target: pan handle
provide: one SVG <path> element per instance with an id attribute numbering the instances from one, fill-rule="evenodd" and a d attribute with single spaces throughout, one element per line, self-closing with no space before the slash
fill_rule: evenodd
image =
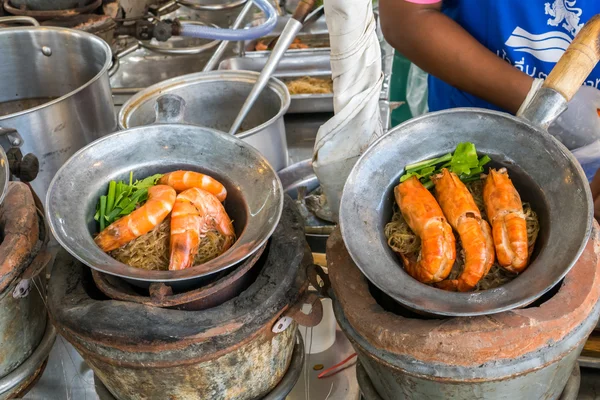
<path id="1" fill-rule="evenodd" d="M 600 59 L 600 14 L 590 19 L 577 35 L 548 76 L 541 87 L 520 116 L 545 129 L 567 108 L 567 104 L 572 98 L 595 67 Z"/>
<path id="2" fill-rule="evenodd" d="M 542 87 L 553 89 L 558 92 L 565 98 L 567 102 L 571 100 L 580 87 L 595 67 L 600 59 L 600 13 L 588 21 L 578 34 L 562 56 L 545 81 Z"/>

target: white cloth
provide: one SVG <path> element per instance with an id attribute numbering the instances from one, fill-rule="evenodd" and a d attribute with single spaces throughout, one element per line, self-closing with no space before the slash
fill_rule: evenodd
<path id="1" fill-rule="evenodd" d="M 343 187 L 352 168 L 360 156 L 370 144 L 383 134 L 379 105 L 379 98 L 383 80 L 380 45 L 376 33 L 376 23 L 373 13 L 371 0 L 325 0 L 324 4 L 327 24 L 330 37 L 332 78 L 333 78 L 335 116 L 321 126 L 318 132 L 313 153 L 313 168 L 336 221 Z"/>

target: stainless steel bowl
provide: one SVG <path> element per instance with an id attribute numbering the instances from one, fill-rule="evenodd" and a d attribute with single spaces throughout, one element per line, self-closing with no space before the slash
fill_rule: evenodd
<path id="1" fill-rule="evenodd" d="M 57 173 L 50 185 L 46 200 L 46 212 L 50 227 L 58 242 L 76 258 L 96 270 L 136 281 L 151 282 L 169 282 L 199 279 L 228 268 L 245 259 L 256 251 L 269 239 L 278 222 L 283 208 L 283 190 L 276 173 L 265 159 L 254 148 L 234 137 L 211 129 L 180 124 L 157 124 L 118 132 L 95 141 L 74 154 Z M 230 249 L 219 257 L 204 264 L 179 271 L 149 271 L 128 266 L 117 261 L 104 252 L 94 243 L 92 235 L 97 229 L 93 216 L 99 196 L 106 192 L 110 180 L 127 179 L 131 170 L 137 178 L 180 169 L 193 170 L 209 174 L 223 183 L 228 191 L 225 207 L 233 221 L 238 239 Z"/>
<path id="2" fill-rule="evenodd" d="M 371 146 L 357 162 L 345 185 L 341 203 L 340 224 L 344 241 L 353 260 L 371 282 L 397 301 L 413 309 L 436 315 L 465 316 L 491 314 L 530 304 L 558 283 L 567 273 L 579 257 L 590 236 L 593 211 L 590 189 L 584 174 L 577 161 L 560 142 L 531 122 L 502 113 L 477 109 L 455 109 L 430 114 L 408 121 L 395 128 Z M 420 283 L 405 272 L 399 259 L 388 246 L 384 234 L 384 226 L 391 218 L 394 200 L 393 189 L 399 182 L 405 165 L 452 152 L 459 142 L 473 142 L 481 153 L 492 157 L 494 167 L 506 167 L 523 200 L 529 202 L 539 216 L 541 229 L 529 267 L 517 278 L 499 288 L 471 293 L 451 293 Z"/>

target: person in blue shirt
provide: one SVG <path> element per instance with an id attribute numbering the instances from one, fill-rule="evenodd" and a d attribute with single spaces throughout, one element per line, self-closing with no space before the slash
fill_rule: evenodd
<path id="1" fill-rule="evenodd" d="M 420 68 L 428 73 L 428 98 L 429 112 L 458 107 L 479 107 L 516 113 L 532 86 L 534 78 L 545 78 L 578 32 L 591 17 L 600 13 L 600 0 L 379 0 L 381 27 L 387 42 Z M 597 66 L 584 84 L 600 89 L 600 66 Z"/>

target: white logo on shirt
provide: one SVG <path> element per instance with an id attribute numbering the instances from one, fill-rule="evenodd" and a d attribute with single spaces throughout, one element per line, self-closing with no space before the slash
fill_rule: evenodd
<path id="1" fill-rule="evenodd" d="M 574 7 L 577 0 L 554 0 L 554 4 L 545 3 L 545 15 L 549 15 L 553 18 L 547 19 L 547 25 L 555 27 L 562 23 L 561 27 L 566 30 L 569 34 L 559 31 L 553 31 L 541 34 L 532 34 L 519 27 L 515 28 L 511 35 L 505 43 L 505 45 L 511 48 L 516 52 L 528 53 L 542 61 L 554 63 L 558 61 L 571 42 L 574 36 L 580 31 L 584 24 L 579 22 L 582 13 L 582 9 Z"/>
<path id="2" fill-rule="evenodd" d="M 562 27 L 568 31 L 571 35 L 576 36 L 584 25 L 583 23 L 579 23 L 582 12 L 582 9 L 574 7 L 577 0 L 570 1 L 566 0 L 555 0 L 553 5 L 551 7 L 549 3 L 545 3 L 545 14 L 553 17 L 553 19 L 548 19 L 547 24 L 550 26 L 557 26 L 564 21 Z"/>

